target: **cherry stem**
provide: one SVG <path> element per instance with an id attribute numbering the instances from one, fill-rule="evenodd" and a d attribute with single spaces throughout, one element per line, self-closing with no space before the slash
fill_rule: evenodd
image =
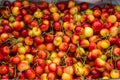
<path id="1" fill-rule="evenodd" d="M 40 26 L 41 24 L 41 19 L 42 18 L 38 19 L 37 20 Z M 34 20 L 34 17 L 33 18 Z"/>
<path id="2" fill-rule="evenodd" d="M 17 75 L 16 80 L 18 80 L 22 72 L 21 70 L 18 74 L 18 77 Z"/>
<path id="3" fill-rule="evenodd" d="M 111 46 L 110 49 L 111 61 L 113 60 L 113 46 Z"/>
<path id="4" fill-rule="evenodd" d="M 116 65 L 117 58 L 116 60 L 115 56 L 113 56 L 115 64 L 115 70 L 117 68 Z"/>
<path id="5" fill-rule="evenodd" d="M 79 50 L 78 52 L 80 57 L 80 46 L 78 42 L 77 44 L 77 46 Z"/>
<path id="6" fill-rule="evenodd" d="M 40 35 L 44 37 L 46 34 L 46 32 L 44 32 Z"/>
<path id="7" fill-rule="evenodd" d="M 66 52 L 67 55 L 69 51 L 71 47 L 71 46 L 69 46 Z"/>
<path id="8" fill-rule="evenodd" d="M 87 57 L 88 51 L 86 51 L 85 56 L 84 58 L 83 56 L 83 61 L 84 59 L 83 64 L 84 65 L 85 65 Z"/>
<path id="9" fill-rule="evenodd" d="M 61 26 L 61 31 L 64 32 L 63 24 L 62 20 L 60 20 Z"/>
<path id="10" fill-rule="evenodd" d="M 38 62 L 37 62 L 31 67 L 34 68 L 37 64 L 38 66 Z"/>
<path id="11" fill-rule="evenodd" d="M 16 65 L 14 65 L 15 69 L 15 73 L 14 77 L 16 78 L 16 74 L 17 70 L 16 69 Z"/>
<path id="12" fill-rule="evenodd" d="M 1 61 L 3 62 L 0 62 L 2 64 L 8 64 L 8 62 L 7 62 Z"/>
<path id="13" fill-rule="evenodd" d="M 54 34 L 53 25 L 52 24 L 50 26 L 51 27 L 51 30 L 50 30 L 52 35 Z M 51 22 L 52 23 L 52 22 Z"/>
<path id="14" fill-rule="evenodd" d="M 65 65 L 65 60 L 66 56 L 65 56 L 61 59 L 61 63 L 63 64 L 61 64 L 62 66 Z"/>

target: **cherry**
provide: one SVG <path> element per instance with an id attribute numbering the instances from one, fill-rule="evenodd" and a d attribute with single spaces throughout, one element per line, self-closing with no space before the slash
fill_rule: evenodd
<path id="1" fill-rule="evenodd" d="M 103 23 L 102 22 L 98 20 L 99 21 L 94 21 L 92 25 L 92 28 L 96 31 L 100 31 L 103 27 Z"/>
<path id="2" fill-rule="evenodd" d="M 12 28 L 8 25 L 4 25 L 3 27 L 3 31 L 9 33 L 13 32 L 12 31 Z"/>
<path id="3" fill-rule="evenodd" d="M 8 73 L 9 69 L 7 65 L 1 65 L 0 68 L 0 74 L 4 75 Z"/>
<path id="4" fill-rule="evenodd" d="M 116 44 L 119 48 L 120 46 L 120 39 L 119 37 L 116 41 Z"/>
<path id="5" fill-rule="evenodd" d="M 92 77 L 94 79 L 96 79 L 100 77 L 100 72 L 95 69 L 91 71 Z"/>

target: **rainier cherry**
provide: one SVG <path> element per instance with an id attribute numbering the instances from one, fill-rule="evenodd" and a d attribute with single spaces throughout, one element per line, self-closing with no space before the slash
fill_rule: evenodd
<path id="1" fill-rule="evenodd" d="M 24 74 L 25 72 L 25 77 L 28 79 L 34 79 L 35 77 L 35 71 L 32 69 L 29 69 L 25 70 Z"/>
<path id="2" fill-rule="evenodd" d="M 100 31 L 103 27 L 103 23 L 100 21 L 94 21 L 92 25 L 93 30 L 98 31 Z"/>
<path id="3" fill-rule="evenodd" d="M 1 65 L 0 68 L 0 74 L 4 75 L 8 73 L 9 71 L 9 69 L 7 65 Z"/>
<path id="4" fill-rule="evenodd" d="M 119 48 L 120 46 L 120 38 L 118 38 L 116 42 L 116 44 Z"/>
<path id="5" fill-rule="evenodd" d="M 10 50 L 8 46 L 4 46 L 1 50 L 2 51 L 2 55 L 6 56 L 10 54 Z"/>

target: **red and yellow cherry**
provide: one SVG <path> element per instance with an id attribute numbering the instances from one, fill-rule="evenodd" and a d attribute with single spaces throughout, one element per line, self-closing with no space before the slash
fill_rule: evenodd
<path id="1" fill-rule="evenodd" d="M 69 11 L 69 13 L 73 15 L 77 13 L 78 13 L 78 9 L 75 5 L 74 7 L 71 7 Z"/>
<path id="2" fill-rule="evenodd" d="M 52 4 L 49 4 L 49 8 L 50 12 L 54 13 L 58 11 L 58 8 Z"/>
<path id="3" fill-rule="evenodd" d="M 59 2 L 55 5 L 57 5 L 57 7 L 60 11 L 64 11 L 65 10 L 67 6 L 65 2 Z"/>
<path id="4" fill-rule="evenodd" d="M 66 7 L 71 8 L 75 6 L 75 2 L 73 1 L 68 1 L 68 6 Z"/>
<path id="5" fill-rule="evenodd" d="M 86 64 L 83 68 L 83 70 L 85 70 L 83 74 L 85 76 L 89 75 L 90 71 L 90 67 L 87 65 Z"/>
<path id="6" fill-rule="evenodd" d="M 67 30 L 73 30 L 75 26 L 74 25 L 72 22 L 64 22 L 63 25 L 64 29 Z"/>
<path id="7" fill-rule="evenodd" d="M 100 58 L 97 58 L 94 63 L 96 67 L 105 67 L 106 63 L 105 61 Z"/>
<path id="8" fill-rule="evenodd" d="M 65 73 L 67 73 L 73 75 L 74 73 L 74 71 L 73 66 L 68 66 L 64 68 L 63 71 Z"/>
<path id="9" fill-rule="evenodd" d="M 35 11 L 34 13 L 34 17 L 38 19 L 43 17 L 43 13 L 40 11 Z"/>
<path id="10" fill-rule="evenodd" d="M 20 14 L 20 8 L 16 6 L 12 8 L 12 14 L 16 16 Z"/>
<path id="11" fill-rule="evenodd" d="M 94 15 L 90 14 L 86 16 L 88 17 L 87 18 L 89 21 L 91 23 L 95 21 L 95 19 Z"/>
<path id="12" fill-rule="evenodd" d="M 34 42 L 36 45 L 39 45 L 43 43 L 44 42 L 44 38 L 41 36 L 37 37 L 35 37 Z"/>
<path id="13" fill-rule="evenodd" d="M 47 76 L 49 80 L 53 80 L 56 79 L 56 73 L 54 72 L 49 72 L 48 71 Z"/>
<path id="14" fill-rule="evenodd" d="M 119 71 L 120 69 L 120 65 L 119 67 L 120 63 L 120 61 L 119 58 L 116 62 L 116 66 Z"/>
<path id="15" fill-rule="evenodd" d="M 86 2 L 83 2 L 79 5 L 81 5 L 80 9 L 81 7 L 81 10 L 85 10 L 88 9 L 88 4 Z"/>
<path id="16" fill-rule="evenodd" d="M 6 65 L 1 65 L 0 68 L 0 74 L 4 75 L 8 73 L 9 71 L 9 67 Z"/>
<path id="17" fill-rule="evenodd" d="M 36 60 L 35 58 L 33 62 L 35 63 L 33 64 L 38 63 L 38 65 L 39 65 L 43 68 L 44 68 L 46 64 L 45 60 L 40 58 L 36 58 Z"/>
<path id="18" fill-rule="evenodd" d="M 25 54 L 25 60 L 29 62 L 27 63 L 33 63 L 34 57 L 32 54 Z"/>
<path id="19" fill-rule="evenodd" d="M 97 42 L 99 37 L 98 35 L 94 35 L 90 37 L 89 40 L 91 42 Z"/>
<path id="20" fill-rule="evenodd" d="M 1 41 L 4 42 L 9 38 L 9 37 L 8 33 L 2 33 L 0 36 Z"/>
<path id="21" fill-rule="evenodd" d="M 110 42 L 107 40 L 102 40 L 101 43 L 101 48 L 106 49 L 110 46 Z"/>
<path id="22" fill-rule="evenodd" d="M 66 13 L 63 18 L 63 20 L 64 22 L 69 21 L 70 21 L 70 14 Z"/>
<path id="23" fill-rule="evenodd" d="M 60 14 L 58 13 L 53 13 L 52 16 L 53 21 L 59 21 L 60 19 Z"/>
<path id="24" fill-rule="evenodd" d="M 50 25 L 50 21 L 47 19 L 43 19 L 42 22 L 43 24 Z"/>
<path id="25" fill-rule="evenodd" d="M 73 76 L 72 75 L 67 73 L 63 73 L 61 78 L 63 79 L 61 80 L 68 80 L 66 79 L 72 80 L 73 78 Z"/>
<path id="26" fill-rule="evenodd" d="M 26 14 L 26 16 L 25 14 L 23 18 L 25 23 L 27 24 L 31 22 L 32 22 L 32 15 L 28 14 Z"/>
<path id="27" fill-rule="evenodd" d="M 100 35 L 104 37 L 108 36 L 109 34 L 109 30 L 107 29 L 102 28 L 104 29 L 100 30 Z"/>
<path id="28" fill-rule="evenodd" d="M 58 22 L 54 22 L 53 24 L 53 28 L 57 31 L 60 31 L 61 29 L 61 23 L 57 21 Z"/>
<path id="29" fill-rule="evenodd" d="M 84 74 L 84 70 L 82 66 L 81 68 L 80 66 L 76 64 L 75 66 L 74 64 L 74 71 L 75 75 L 79 76 Z"/>
<path id="30" fill-rule="evenodd" d="M 15 21 L 14 23 L 13 21 L 13 28 L 17 31 L 19 31 L 23 29 L 24 25 L 24 23 L 19 21 Z"/>
<path id="31" fill-rule="evenodd" d="M 27 25 L 31 28 L 35 27 L 39 27 L 38 22 L 39 21 L 33 20 Z"/>
<path id="32" fill-rule="evenodd" d="M 88 59 L 90 60 L 94 60 L 98 57 L 102 55 L 102 54 L 101 50 L 97 49 L 93 49 L 92 51 L 88 53 Z"/>
<path id="33" fill-rule="evenodd" d="M 17 64 L 21 61 L 19 56 L 15 56 L 11 58 L 11 63 L 16 65 Z"/>
<path id="34" fill-rule="evenodd" d="M 106 64 L 106 68 L 109 72 L 110 71 L 114 69 L 114 63 L 111 61 L 107 61 Z"/>
<path id="35" fill-rule="evenodd" d="M 39 50 L 37 54 L 38 54 L 38 57 L 42 59 L 46 59 L 47 55 L 47 52 L 43 50 Z"/>
<path id="36" fill-rule="evenodd" d="M 79 26 L 76 26 L 74 29 L 75 34 L 79 35 L 83 34 L 84 31 L 83 27 Z"/>
<path id="37" fill-rule="evenodd" d="M 10 50 L 8 46 L 4 46 L 4 48 L 3 46 L 1 50 L 2 54 L 2 55 L 6 56 L 10 54 Z"/>
<path id="38" fill-rule="evenodd" d="M 40 77 L 40 79 L 43 79 L 41 80 L 46 79 L 47 80 L 48 79 L 47 74 L 48 73 L 43 73 Z"/>
<path id="39" fill-rule="evenodd" d="M 22 46 L 18 48 L 18 53 L 21 54 L 25 54 L 26 52 L 26 48 L 23 46 Z"/>
<path id="40" fill-rule="evenodd" d="M 48 51 L 52 51 L 56 48 L 55 47 L 53 43 L 50 43 L 46 44 L 46 48 Z"/>
<path id="41" fill-rule="evenodd" d="M 63 72 L 63 67 L 57 66 L 57 74 L 58 76 L 62 76 Z"/>
<path id="42" fill-rule="evenodd" d="M 71 43 L 69 45 L 70 50 L 68 51 L 72 52 L 75 52 L 77 47 L 75 44 Z"/>
<path id="43" fill-rule="evenodd" d="M 45 9 L 48 8 L 48 3 L 45 1 L 44 1 L 40 2 L 41 3 L 37 6 L 41 9 Z"/>
<path id="44" fill-rule="evenodd" d="M 9 68 L 9 73 L 10 73 L 9 77 L 12 78 L 14 77 L 14 72 L 15 74 L 14 70 L 15 72 L 14 68 Z"/>
<path id="45" fill-rule="evenodd" d="M 18 71 L 24 71 L 28 69 L 29 69 L 30 66 L 29 65 L 27 61 L 20 61 L 22 62 L 18 63 L 17 68 Z"/>
<path id="46" fill-rule="evenodd" d="M 120 77 L 119 70 L 115 69 L 113 69 L 110 73 L 111 78 L 115 79 L 113 78 L 119 78 Z"/>
<path id="47" fill-rule="evenodd" d="M 118 47 L 114 47 L 113 52 L 113 53 L 115 56 L 119 56 L 120 54 L 120 48 Z"/>
<path id="48" fill-rule="evenodd" d="M 89 41 L 86 39 L 84 39 L 79 42 L 81 43 L 79 43 L 82 48 L 88 48 L 89 46 Z"/>
<path id="49" fill-rule="evenodd" d="M 109 15 L 109 13 L 108 12 L 104 12 L 101 14 L 101 18 L 103 21 L 107 20 L 107 19 Z"/>
<path id="50" fill-rule="evenodd" d="M 72 42 L 73 44 L 77 44 L 79 41 L 80 37 L 78 35 L 74 34 L 72 34 Z"/>
<path id="51" fill-rule="evenodd" d="M 111 23 L 115 23 L 117 20 L 116 16 L 114 15 L 109 15 L 107 19 L 107 21 Z M 111 20 L 112 18 L 112 22 Z"/>
<path id="52" fill-rule="evenodd" d="M 57 56 L 61 58 L 65 56 L 66 52 L 62 51 L 59 51 L 57 55 L 59 55 Z"/>
<path id="53" fill-rule="evenodd" d="M 56 72 L 57 68 L 57 64 L 55 63 L 50 63 L 49 66 L 48 66 L 50 71 Z"/>
<path id="54" fill-rule="evenodd" d="M 94 16 L 100 18 L 102 13 L 99 9 L 95 9 L 97 10 L 94 10 Z"/>
<path id="55" fill-rule="evenodd" d="M 65 42 L 64 42 L 59 45 L 59 49 L 60 51 L 64 51 L 64 52 L 68 50 L 69 44 Z"/>
<path id="56" fill-rule="evenodd" d="M 41 31 L 45 32 L 46 31 L 49 29 L 49 25 L 43 24 L 42 24 L 39 26 Z"/>
<path id="57" fill-rule="evenodd" d="M 46 49 L 46 45 L 45 44 L 41 44 L 39 45 L 38 46 L 38 50 L 45 50 Z"/>
<path id="58" fill-rule="evenodd" d="M 30 37 L 28 35 L 25 39 L 25 44 L 28 45 L 32 45 L 33 43 L 33 39 Z"/>
<path id="59" fill-rule="evenodd" d="M 60 65 L 61 62 L 61 58 L 57 57 L 53 59 L 52 62 L 58 64 L 56 65 Z"/>
<path id="60" fill-rule="evenodd" d="M 54 39 L 54 35 L 48 34 L 47 35 L 46 34 L 44 38 L 46 43 L 52 43 Z"/>
<path id="61" fill-rule="evenodd" d="M 34 79 L 36 75 L 34 70 L 32 69 L 28 69 L 24 71 L 25 77 L 28 79 Z"/>
<path id="62" fill-rule="evenodd" d="M 117 38 L 115 45 L 116 44 L 119 48 L 120 46 L 120 38 Z"/>
<path id="63" fill-rule="evenodd" d="M 93 30 L 98 31 L 102 29 L 103 27 L 103 23 L 100 21 L 94 21 L 92 25 Z"/>
<path id="64" fill-rule="evenodd" d="M 41 75 L 44 71 L 44 69 L 40 66 L 39 65 L 35 67 L 35 73 Z"/>
<path id="65" fill-rule="evenodd" d="M 66 35 L 64 35 L 63 38 L 63 42 L 69 43 L 70 41 L 70 37 Z"/>
<path id="66" fill-rule="evenodd" d="M 35 2 L 31 2 L 29 8 L 31 11 L 36 11 L 37 9 L 37 4 Z"/>
<path id="67" fill-rule="evenodd" d="M 33 27 L 32 30 L 33 36 L 40 36 L 41 32 L 40 28 L 36 27 Z"/>
<path id="68" fill-rule="evenodd" d="M 56 36 L 53 41 L 53 44 L 56 46 L 58 46 L 62 44 L 62 37 L 60 36 Z"/>
<path id="69" fill-rule="evenodd" d="M 78 46 L 78 49 L 77 47 L 76 51 L 74 55 L 76 58 L 81 58 L 79 57 L 84 56 L 85 52 L 85 49 L 81 47 Z"/>
<path id="70" fill-rule="evenodd" d="M 21 8 L 22 6 L 22 2 L 20 1 L 15 1 L 14 4 L 14 6 Z"/>
<path id="71" fill-rule="evenodd" d="M 92 51 L 92 50 L 97 48 L 97 47 L 96 43 L 92 42 L 89 44 L 89 50 Z"/>
<path id="72" fill-rule="evenodd" d="M 92 77 L 94 79 L 98 79 L 96 78 L 100 77 L 100 72 L 98 70 L 94 69 L 91 71 Z"/>

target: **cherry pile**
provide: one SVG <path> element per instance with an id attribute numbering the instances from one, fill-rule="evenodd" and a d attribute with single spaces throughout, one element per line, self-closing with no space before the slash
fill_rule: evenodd
<path id="1" fill-rule="evenodd" d="M 73 80 L 96 79 L 100 78 L 105 79 L 116 78 L 120 78 L 120 5 L 105 4 L 102 6 L 95 6 L 90 9 L 88 3 L 83 2 L 81 3 L 76 3 L 71 0 L 65 2 L 49 3 L 43 1 L 39 3 L 31 2 L 27 0 L 17 0 L 13 2 L 5 1 L 0 7 L 0 79 L 6 79 L 4 80 L 15 79 L 22 80 L 26 79 L 43 80 L 53 80 L 57 79 L 68 80 Z"/>

